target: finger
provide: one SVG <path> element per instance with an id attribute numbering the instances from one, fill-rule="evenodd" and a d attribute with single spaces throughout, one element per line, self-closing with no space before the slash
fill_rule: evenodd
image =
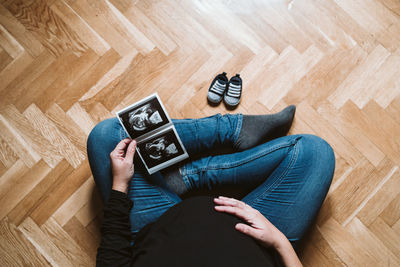
<path id="1" fill-rule="evenodd" d="M 237 207 L 246 208 L 246 204 L 244 202 L 237 200 L 233 198 L 220 197 L 215 199 L 214 198 L 214 202 L 220 205 L 224 205 Z"/>
<path id="2" fill-rule="evenodd" d="M 243 208 L 248 210 L 249 211 L 254 211 L 255 209 L 246 203 L 242 201 L 232 198 L 230 199 L 238 204 L 236 205 L 238 205 Z"/>
<path id="3" fill-rule="evenodd" d="M 259 239 L 259 235 L 258 230 L 248 225 L 241 223 L 239 223 L 235 225 L 235 229 L 241 232 L 254 238 Z"/>
<path id="4" fill-rule="evenodd" d="M 132 140 L 128 138 L 121 140 L 117 145 L 115 149 L 116 150 L 122 150 L 124 151 L 126 147 Z"/>
<path id="5" fill-rule="evenodd" d="M 132 141 L 129 145 L 127 149 L 126 154 L 125 160 L 127 160 L 129 162 L 133 162 L 133 158 L 135 153 L 136 147 L 136 142 L 137 141 L 133 140 Z"/>
<path id="6" fill-rule="evenodd" d="M 241 207 L 240 203 L 227 199 L 223 199 L 218 198 L 214 199 L 214 202 L 219 205 L 229 206 L 236 207 Z"/>
<path id="7" fill-rule="evenodd" d="M 249 220 L 251 215 L 243 209 L 238 207 L 226 206 L 215 206 L 215 209 L 220 212 L 223 212 L 234 215 L 246 221 L 248 221 Z"/>
<path id="8" fill-rule="evenodd" d="M 234 200 L 234 198 L 231 198 L 223 196 L 220 196 L 217 198 L 225 200 L 230 200 L 228 199 Z"/>
<path id="9" fill-rule="evenodd" d="M 238 203 L 243 203 L 243 204 L 245 203 L 241 201 L 234 198 L 225 197 L 223 196 L 219 196 L 218 199 L 225 200 L 227 200 Z"/>
<path id="10" fill-rule="evenodd" d="M 126 139 L 121 140 L 117 145 L 113 151 L 112 150 L 111 155 L 116 156 L 123 154 L 124 154 L 126 146 L 131 142 L 131 139 L 126 138 Z"/>

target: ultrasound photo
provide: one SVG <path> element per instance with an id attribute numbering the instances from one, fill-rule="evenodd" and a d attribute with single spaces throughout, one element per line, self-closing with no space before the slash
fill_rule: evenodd
<path id="1" fill-rule="evenodd" d="M 157 96 L 154 95 L 139 102 L 132 105 L 117 113 L 119 118 L 132 139 L 134 139 L 153 130 L 162 126 L 169 123 L 170 121 L 159 100 Z"/>
<path id="2" fill-rule="evenodd" d="M 125 130 L 131 138 L 137 140 L 137 151 L 145 166 L 149 174 L 153 174 L 155 172 L 172 165 L 189 157 L 177 133 L 175 128 L 166 111 L 157 93 L 155 93 L 128 107 L 122 110 L 117 112 L 117 116 Z"/>
<path id="3" fill-rule="evenodd" d="M 175 132 L 172 127 L 157 135 L 146 140 L 141 141 L 137 146 L 141 156 L 144 162 L 148 169 L 151 169 L 157 167 L 157 169 L 165 168 L 167 163 L 169 166 L 178 160 L 181 160 L 182 156 L 187 157 L 185 151 L 183 147 L 179 141 Z"/>

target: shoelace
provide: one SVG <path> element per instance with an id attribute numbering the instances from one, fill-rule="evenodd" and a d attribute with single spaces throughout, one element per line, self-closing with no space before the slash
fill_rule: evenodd
<path id="1" fill-rule="evenodd" d="M 218 80 L 217 80 L 212 87 L 210 91 L 211 91 L 219 95 L 223 95 L 224 92 L 226 88 L 226 85 L 221 84 Z"/>
<path id="2" fill-rule="evenodd" d="M 241 85 L 236 85 L 232 83 L 230 83 L 228 88 L 227 95 L 232 97 L 236 97 L 236 98 L 240 97 L 241 91 Z"/>

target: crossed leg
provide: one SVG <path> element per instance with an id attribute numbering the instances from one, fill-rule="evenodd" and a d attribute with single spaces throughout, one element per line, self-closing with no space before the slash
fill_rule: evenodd
<path id="1" fill-rule="evenodd" d="M 168 188 L 160 172 L 150 175 L 147 174 L 139 159 L 135 156 L 135 172 L 132 178 L 128 194 L 134 205 L 131 211 L 131 229 L 134 236 L 143 226 L 156 220 L 167 210 L 181 201 L 180 197 Z M 183 144 L 191 158 L 193 158 L 200 154 L 220 148 L 233 148 L 234 142 L 238 137 L 241 127 L 242 114 L 232 115 L 223 115 L 218 114 L 213 116 L 200 119 L 195 119 L 173 120 L 174 124 Z M 117 119 L 113 118 L 101 122 L 93 129 L 88 138 L 87 147 L 89 161 L 96 184 L 100 192 L 103 202 L 107 202 L 112 188 L 112 177 L 109 154 L 121 140 L 128 137 Z"/>
<path id="2" fill-rule="evenodd" d="M 199 119 L 174 120 L 174 124 L 181 139 L 191 158 L 181 166 L 182 178 L 188 190 L 209 189 L 226 185 L 232 185 L 245 188 L 259 186 L 242 200 L 257 209 L 266 217 L 292 241 L 300 239 L 317 213 L 327 193 L 334 172 L 334 155 L 332 149 L 325 141 L 318 137 L 310 135 L 297 135 L 282 137 L 244 151 L 225 155 L 207 156 L 195 159 L 197 155 L 211 152 L 215 149 L 224 147 L 232 149 L 237 141 L 241 128 L 242 118 L 240 114 L 222 116 L 218 114 L 210 117 Z M 160 172 L 153 175 L 148 175 L 137 159 L 135 165 L 135 173 L 132 179 L 129 191 L 129 196 L 134 203 L 131 213 L 131 230 L 134 235 L 147 224 L 156 220 L 168 209 L 181 201 L 180 197 L 168 188 Z M 108 156 L 118 142 L 127 136 L 116 119 L 109 119 L 96 126 L 90 135 L 88 141 L 88 150 L 89 160 L 95 180 L 104 201 L 107 201 L 111 186 L 111 170 Z"/>

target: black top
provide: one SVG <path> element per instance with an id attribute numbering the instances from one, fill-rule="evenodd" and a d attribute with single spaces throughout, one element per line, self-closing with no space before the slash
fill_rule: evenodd
<path id="1" fill-rule="evenodd" d="M 126 194 L 113 190 L 109 200 L 104 209 L 104 218 L 101 231 L 102 235 L 101 241 L 97 256 L 97 266 L 141 266 L 146 267 L 159 266 L 205 266 L 209 267 L 238 266 L 279 266 L 278 255 L 272 250 L 268 250 L 261 246 L 253 239 L 237 231 L 234 227 L 241 220 L 231 215 L 217 212 L 216 213 L 212 197 L 195 197 L 187 199 L 171 208 L 160 217 L 157 221 L 146 226 L 139 232 L 135 240 L 135 244 L 131 246 L 131 238 L 129 218 L 129 214 L 132 204 Z"/>

